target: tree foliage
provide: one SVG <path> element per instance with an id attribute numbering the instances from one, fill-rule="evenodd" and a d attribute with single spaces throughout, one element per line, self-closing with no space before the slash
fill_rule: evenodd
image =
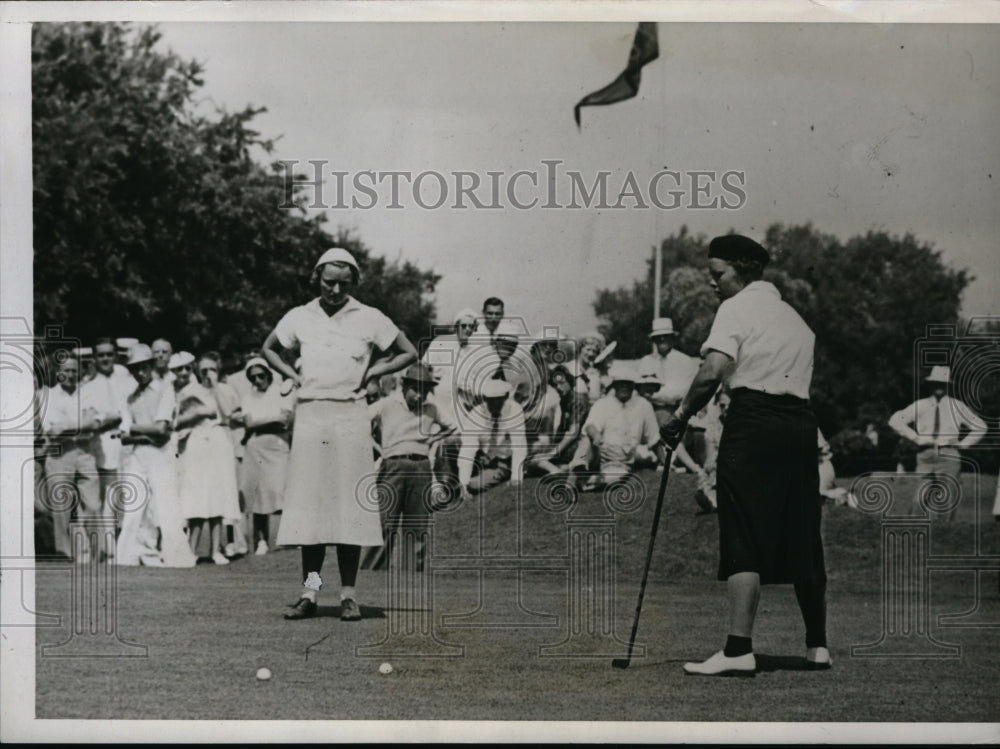
<path id="1" fill-rule="evenodd" d="M 806 224 L 794 226 L 774 225 L 767 230 L 764 243 L 773 256 L 765 275 L 814 330 L 817 339 L 812 398 L 824 431 L 831 434 L 848 427 L 864 429 L 863 421 L 883 424 L 890 414 L 913 399 L 914 378 L 927 375 L 915 366 L 914 348 L 931 324 L 957 324 L 961 295 L 971 278 L 966 271 L 949 268 L 934 247 L 910 235 L 896 236 L 883 231 L 870 231 L 843 242 Z M 694 355 L 706 337 L 718 303 L 707 286 L 707 236 L 692 236 L 684 229 L 662 241 L 664 277 L 661 314 L 672 317 L 680 332 L 678 347 Z M 595 312 L 606 321 L 602 330 L 618 343 L 621 358 L 638 357 L 650 351 L 646 335 L 652 315 L 653 263 L 650 259 L 647 277 L 628 288 L 599 290 L 594 304 Z"/>
<path id="2" fill-rule="evenodd" d="M 199 113 L 195 97 L 203 84 L 201 64 L 159 49 L 156 28 L 86 22 L 82 24 L 37 24 L 32 28 L 35 328 L 54 323 L 84 340 L 103 334 L 169 338 L 179 347 L 230 352 L 258 345 L 284 312 L 316 294 L 307 286 L 312 264 L 324 249 L 338 243 L 355 253 L 366 279 L 357 297 L 382 309 L 410 335 L 422 336 L 435 317 L 430 295 L 440 277 L 415 266 L 375 257 L 360 239 L 342 230 L 332 237 L 323 227 L 324 217 L 307 217 L 304 197 L 287 186 L 280 164 L 266 163 L 275 143 L 252 128 L 253 119 L 265 110 L 249 106 L 238 112 Z"/>

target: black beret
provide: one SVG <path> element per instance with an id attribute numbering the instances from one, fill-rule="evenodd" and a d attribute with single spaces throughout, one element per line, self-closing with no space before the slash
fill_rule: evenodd
<path id="1" fill-rule="evenodd" d="M 734 234 L 716 237 L 710 241 L 708 258 L 715 257 L 727 261 L 750 261 L 757 262 L 764 266 L 768 264 L 770 256 L 766 249 L 750 238 L 740 235 Z"/>

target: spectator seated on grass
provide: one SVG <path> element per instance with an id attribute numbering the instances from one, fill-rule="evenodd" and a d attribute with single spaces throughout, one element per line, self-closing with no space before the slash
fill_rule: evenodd
<path id="1" fill-rule="evenodd" d="M 455 471 L 464 494 L 479 494 L 508 481 L 514 486 L 520 485 L 523 467 L 527 454 L 527 445 L 523 410 L 510 396 L 510 384 L 504 381 L 492 379 L 483 384 L 481 393 L 483 402 L 473 408 L 469 417 L 477 427 L 463 434 L 461 449 L 457 458 L 457 466 L 450 466 Z"/>
<path id="2" fill-rule="evenodd" d="M 578 474 L 589 469 L 596 472 L 582 488 L 585 492 L 620 480 L 632 473 L 637 449 L 642 444 L 656 451 L 661 461 L 665 458 L 660 441 L 656 418 L 650 403 L 635 393 L 636 375 L 620 365 L 610 371 L 610 391 L 592 406 L 583 428 L 584 436 L 571 463 L 571 484 L 576 486 Z"/>

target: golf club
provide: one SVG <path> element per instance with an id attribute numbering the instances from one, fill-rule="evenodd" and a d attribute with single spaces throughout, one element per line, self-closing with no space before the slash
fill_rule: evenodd
<path id="1" fill-rule="evenodd" d="M 644 569 L 629 642 L 626 658 L 617 658 L 612 661 L 612 667 L 620 669 L 627 669 L 631 660 L 638 627 L 640 614 L 646 586 L 658 527 L 661 515 L 672 457 L 674 450 L 667 450 L 665 454 L 663 473 L 660 483 L 656 507 L 654 514 Z"/>

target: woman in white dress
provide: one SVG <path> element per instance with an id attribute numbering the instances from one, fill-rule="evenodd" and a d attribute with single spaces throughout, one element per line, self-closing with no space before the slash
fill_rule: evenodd
<path id="1" fill-rule="evenodd" d="M 193 552 L 197 555 L 201 540 L 207 531 L 209 538 L 209 555 L 215 564 L 223 565 L 229 562 L 223 552 L 222 524 L 225 518 L 238 519 L 240 515 L 235 460 L 231 441 L 226 427 L 222 426 L 217 402 L 212 393 L 191 377 L 189 373 L 176 369 L 177 405 L 175 425 L 178 440 L 180 497 L 183 516 L 188 519 L 189 541 Z M 208 362 L 202 359 L 198 365 Z"/>
<path id="2" fill-rule="evenodd" d="M 376 308 L 360 303 L 349 294 L 361 280 L 358 264 L 347 250 L 332 247 L 314 265 L 312 280 L 320 296 L 287 312 L 264 342 L 263 353 L 270 366 L 290 380 L 296 390 L 293 436 L 278 544 L 301 546 L 303 579 L 299 599 L 284 618 L 296 620 L 314 616 L 317 611 L 317 595 L 322 583 L 320 575 L 327 545 L 336 545 L 341 585 L 341 620 L 354 621 L 363 618 L 354 589 L 362 546 L 381 546 L 383 542 L 380 515 L 364 506 L 366 486 L 374 483 L 375 475 L 371 441 L 371 427 L 364 391 L 369 380 L 403 369 L 418 359 L 415 347 L 390 319 Z M 291 365 L 297 355 L 301 363 L 299 371 Z M 376 362 L 380 351 L 389 355 Z"/>
<path id="3" fill-rule="evenodd" d="M 248 361 L 244 371 L 252 389 L 241 399 L 240 410 L 234 413 L 231 423 L 240 423 L 246 428 L 243 443 L 245 449 L 240 478 L 240 488 L 253 519 L 253 540 L 256 555 L 266 554 L 269 549 L 269 541 L 275 533 L 282 508 L 290 450 L 289 430 L 294 402 L 290 397 L 281 395 L 279 386 L 274 385 L 273 373 L 264 359 L 257 357 Z"/>

